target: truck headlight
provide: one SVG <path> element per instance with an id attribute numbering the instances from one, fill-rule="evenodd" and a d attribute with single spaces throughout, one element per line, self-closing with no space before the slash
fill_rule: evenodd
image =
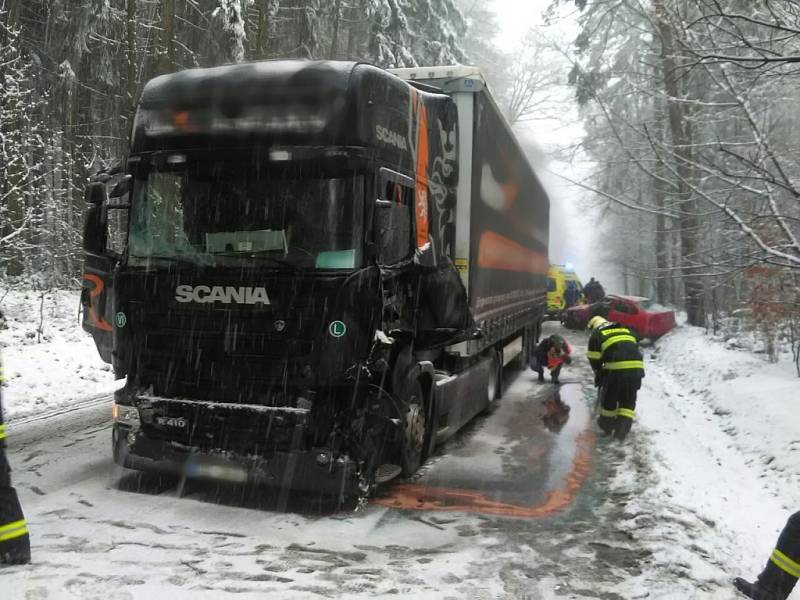
<path id="1" fill-rule="evenodd" d="M 124 405 L 114 402 L 112 405 L 112 418 L 114 422 L 134 428 L 139 428 L 141 425 L 138 408 L 131 406 Z"/>

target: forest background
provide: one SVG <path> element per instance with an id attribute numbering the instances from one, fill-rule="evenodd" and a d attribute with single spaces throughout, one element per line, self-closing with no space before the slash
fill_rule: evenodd
<path id="1" fill-rule="evenodd" d="M 560 181 L 554 204 L 572 197 L 573 209 L 563 212 L 554 237 L 578 237 L 585 264 L 615 275 L 620 291 L 647 296 L 686 311 L 688 323 L 736 333 L 743 329 L 759 335 L 765 355 L 776 361 L 781 349 L 790 349 L 800 365 L 800 206 L 800 121 L 796 108 L 800 83 L 800 4 L 795 0 L 548 0 L 517 3 L 500 0 L 502 19 L 490 0 L 0 0 L 0 286 L 73 287 L 80 281 L 83 190 L 91 174 L 123 158 L 132 111 L 144 83 L 155 75 L 188 68 L 281 57 L 365 60 L 386 67 L 475 63 L 484 71 L 510 122 L 527 138 L 529 132 L 548 141 L 540 148 L 525 142 L 541 172 L 552 171 Z M 513 47 L 504 44 L 501 24 L 516 16 L 526 20 L 536 11 L 527 35 Z"/>

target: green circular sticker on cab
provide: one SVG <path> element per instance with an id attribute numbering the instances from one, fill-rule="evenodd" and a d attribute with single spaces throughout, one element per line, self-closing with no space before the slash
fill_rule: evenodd
<path id="1" fill-rule="evenodd" d="M 332 337 L 336 338 L 340 338 L 344 336 L 346 332 L 346 326 L 343 322 L 339 320 L 334 320 L 329 325 L 329 332 Z"/>
<path id="2" fill-rule="evenodd" d="M 124 312 L 117 312 L 115 316 L 115 323 L 118 328 L 124 328 L 127 323 L 127 318 Z"/>

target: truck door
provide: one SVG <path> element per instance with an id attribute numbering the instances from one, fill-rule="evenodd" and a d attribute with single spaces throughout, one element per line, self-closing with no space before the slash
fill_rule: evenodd
<path id="1" fill-rule="evenodd" d="M 83 233 L 84 267 L 81 298 L 83 312 L 82 323 L 83 329 L 91 334 L 103 361 L 113 364 L 113 334 L 115 325 L 120 327 L 125 325 L 123 316 L 115 316 L 112 290 L 113 272 L 124 251 L 124 243 L 127 226 L 129 177 L 125 176 L 112 177 L 104 174 L 95 178 L 87 187 L 85 197 L 89 206 L 86 214 Z M 112 188 L 111 197 L 107 193 L 107 188 Z"/>

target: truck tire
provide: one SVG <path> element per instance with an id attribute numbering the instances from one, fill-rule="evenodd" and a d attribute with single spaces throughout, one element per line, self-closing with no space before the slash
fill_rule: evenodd
<path id="1" fill-rule="evenodd" d="M 419 468 L 425 460 L 425 452 L 428 447 L 432 430 L 426 400 L 420 380 L 415 380 L 405 391 L 401 400 L 403 413 L 402 420 L 402 430 L 400 446 L 401 471 L 404 478 L 411 477 Z"/>
<path id="2" fill-rule="evenodd" d="M 503 371 L 503 366 L 501 353 L 495 350 L 494 355 L 494 372 L 495 374 L 494 379 L 495 383 L 494 390 L 494 399 L 492 402 L 492 406 L 495 400 L 499 400 L 502 396 L 504 390 Z M 524 368 L 527 365 L 523 365 Z"/>
<path id="3" fill-rule="evenodd" d="M 486 405 L 481 414 L 491 414 L 495 407 L 497 401 L 502 396 L 503 388 L 503 370 L 500 352 L 492 349 L 491 354 L 492 363 L 489 376 L 486 385 Z"/>

